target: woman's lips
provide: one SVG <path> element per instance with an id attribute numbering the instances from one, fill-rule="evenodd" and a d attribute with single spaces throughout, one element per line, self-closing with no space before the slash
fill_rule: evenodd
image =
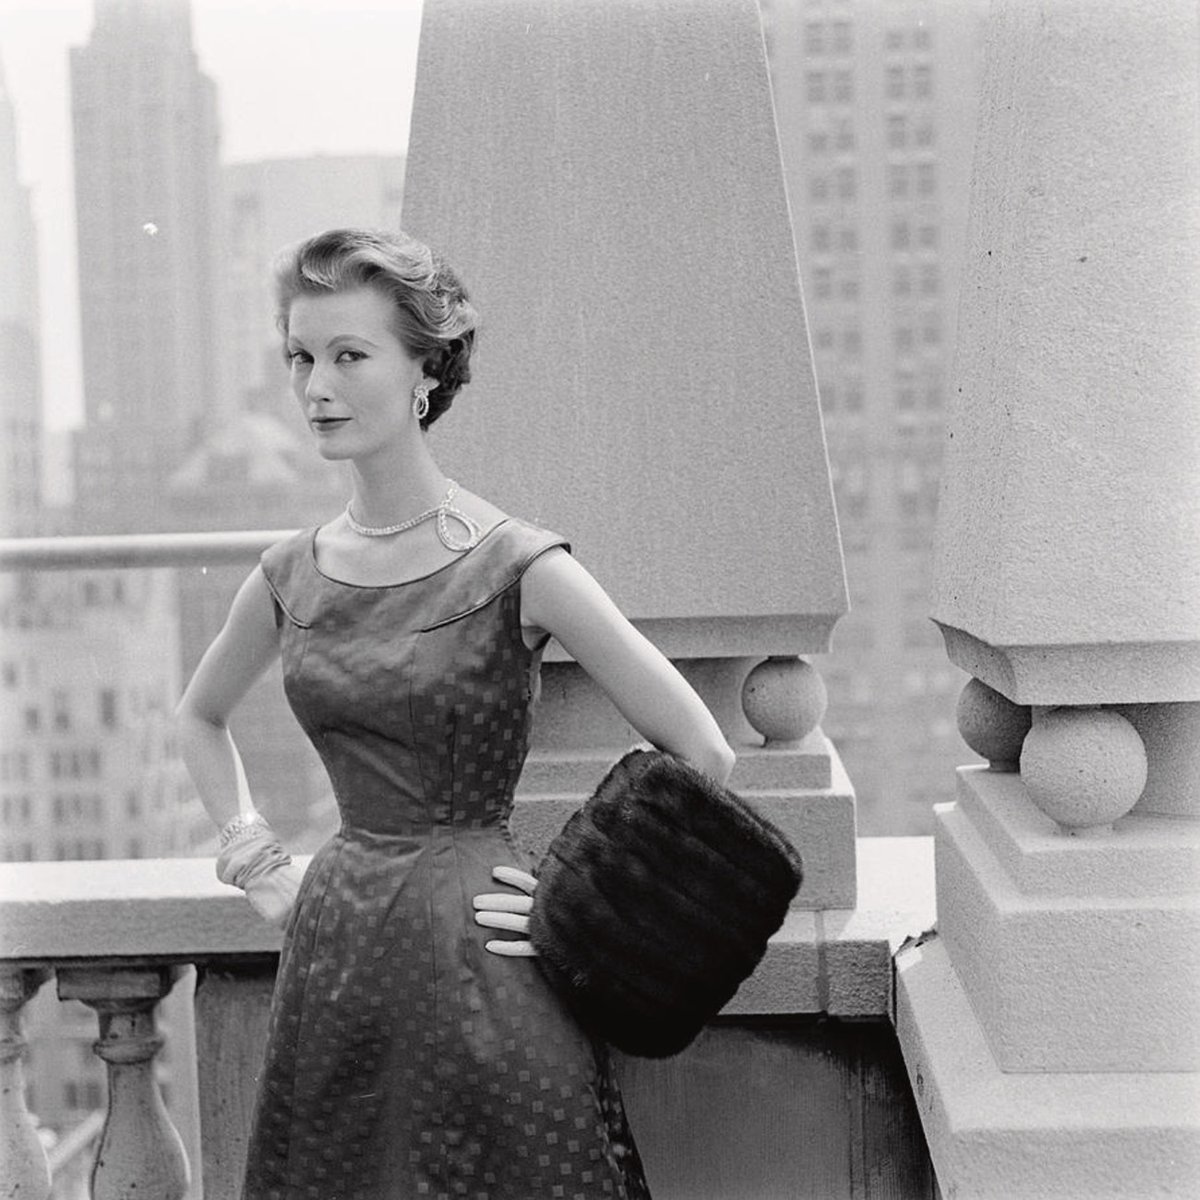
<path id="1" fill-rule="evenodd" d="M 347 422 L 350 418 L 314 418 L 310 421 L 310 425 L 318 432 L 327 432 L 337 428 Z"/>

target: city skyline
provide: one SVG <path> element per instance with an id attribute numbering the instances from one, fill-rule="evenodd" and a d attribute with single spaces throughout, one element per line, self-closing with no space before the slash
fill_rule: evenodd
<path id="1" fill-rule="evenodd" d="M 220 155 L 222 163 L 327 155 L 403 154 L 407 144 L 422 0 L 357 5 L 350 14 L 334 0 L 258 0 L 246 5 L 222 0 L 192 0 L 192 29 L 200 69 L 212 78 L 219 96 Z M 87 42 L 93 27 L 94 0 L 65 0 L 50 7 L 23 0 L 0 0 L 0 56 L 7 95 L 15 111 L 18 175 L 31 194 L 40 263 L 42 386 L 45 425 L 51 433 L 79 427 L 84 416 L 79 324 L 68 51 Z M 314 82 L 353 75 L 355 88 L 313 86 Z"/>

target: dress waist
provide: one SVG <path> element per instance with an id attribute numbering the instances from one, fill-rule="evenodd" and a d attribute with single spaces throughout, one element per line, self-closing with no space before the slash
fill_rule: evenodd
<path id="1" fill-rule="evenodd" d="M 336 836 L 343 841 L 366 845 L 400 854 L 419 849 L 426 845 L 449 841 L 479 841 L 506 842 L 509 836 L 506 822 L 501 820 L 485 822 L 454 821 L 399 824 L 386 828 L 365 825 L 344 820 Z"/>

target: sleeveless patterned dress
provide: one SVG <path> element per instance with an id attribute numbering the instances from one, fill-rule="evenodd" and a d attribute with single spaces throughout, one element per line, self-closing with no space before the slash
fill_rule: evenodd
<path id="1" fill-rule="evenodd" d="M 323 759 L 340 809 L 342 828 L 313 856 L 285 934 L 248 1156 L 244 1200 L 434 1200 L 647 1199 L 648 1191 L 604 1048 L 579 1029 L 530 959 L 497 957 L 483 948 L 496 933 L 474 924 L 473 895 L 499 889 L 490 874 L 495 865 L 531 866 L 509 837 L 507 821 L 526 752 L 540 655 L 525 647 L 520 626 L 520 580 L 530 563 L 564 539 L 509 517 L 458 559 L 421 579 L 383 588 L 346 584 L 321 573 L 315 554 L 315 529 L 292 536 L 265 552 L 260 563 L 276 604 L 286 693 L 297 719 Z"/>

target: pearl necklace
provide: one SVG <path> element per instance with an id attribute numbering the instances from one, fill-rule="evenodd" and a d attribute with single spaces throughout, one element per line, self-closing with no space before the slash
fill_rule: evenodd
<path id="1" fill-rule="evenodd" d="M 458 489 L 457 483 L 450 479 L 447 493 L 437 505 L 401 523 L 385 526 L 369 526 L 361 523 L 355 518 L 349 501 L 345 510 L 347 523 L 353 532 L 363 537 L 377 537 L 392 536 L 416 527 L 431 519 L 435 519 L 438 538 L 447 549 L 461 553 L 473 548 L 480 541 L 482 530 L 476 521 L 452 503 Z M 466 539 L 456 538 L 450 532 L 449 522 L 453 518 L 466 532 Z"/>

